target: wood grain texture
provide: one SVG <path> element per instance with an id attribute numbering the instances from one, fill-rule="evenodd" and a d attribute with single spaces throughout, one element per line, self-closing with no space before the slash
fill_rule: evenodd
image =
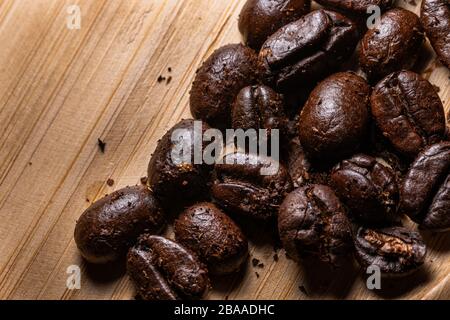
<path id="1" fill-rule="evenodd" d="M 90 202 L 122 186 L 136 184 L 145 173 L 149 157 L 163 133 L 180 119 L 189 117 L 188 94 L 196 69 L 212 51 L 223 44 L 240 41 L 236 19 L 245 0 L 166 0 L 1 0 L 0 8 L 0 299 L 128 299 L 134 296 L 133 288 L 127 277 L 120 274 L 120 267 L 103 270 L 86 265 L 80 257 L 73 240 L 74 223 Z M 353 270 L 330 274 L 297 265 L 286 258 L 282 250 L 278 251 L 279 261 L 273 259 L 274 252 L 270 237 L 251 242 L 251 256 L 264 262 L 264 268 L 254 268 L 250 262 L 242 273 L 223 279 L 214 279 L 214 288 L 206 298 L 277 299 L 341 298 L 354 299 L 406 298 L 450 299 L 450 234 L 427 235 L 429 252 L 424 271 L 405 280 L 383 282 L 383 290 L 376 292 L 367 290 L 361 272 Z M 450 109 L 449 71 L 437 63 L 431 50 L 423 73 L 432 83 L 440 87 L 439 95 L 445 103 L 446 111 Z M 67 5 L 79 4 L 82 13 L 81 30 L 71 30 L 66 27 Z M 82 290 L 66 289 L 67 266 L 79 265 L 82 271 Z M 414 6 L 399 0 L 399 4 L 418 13 L 420 1 Z M 105 154 L 97 148 L 97 137 L 107 142 Z M 173 78 L 169 84 L 156 81 L 159 75 Z M 109 177 L 116 183 L 111 187 L 105 183 Z M 302 293 L 298 286 L 304 286 L 309 294 Z"/>

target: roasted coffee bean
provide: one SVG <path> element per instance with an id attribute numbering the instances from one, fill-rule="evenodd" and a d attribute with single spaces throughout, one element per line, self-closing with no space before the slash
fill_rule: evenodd
<path id="1" fill-rule="evenodd" d="M 186 209 L 175 222 L 174 227 L 175 236 L 177 241 L 197 254 L 207 264 L 209 272 L 213 274 L 228 274 L 237 271 L 248 257 L 248 243 L 246 238 L 240 229 L 231 218 L 230 218 L 212 203 L 204 202 L 193 205 Z"/>
<path id="2" fill-rule="evenodd" d="M 439 97 L 430 83 L 415 73 L 410 71 L 403 71 L 390 74 L 375 86 L 371 96 L 371 110 L 378 126 L 384 135 L 398 151 L 408 156 L 414 157 L 425 146 L 442 140 L 445 132 L 445 116 L 443 106 Z"/>
<path id="3" fill-rule="evenodd" d="M 251 85 L 255 83 L 257 78 L 257 55 L 253 50 L 241 44 L 230 44 L 217 49 L 202 65 L 198 71 L 194 80 L 190 94 L 190 106 L 191 112 L 194 118 L 203 120 L 213 127 L 221 129 L 229 128 L 231 115 L 231 106 L 236 96 L 243 87 Z"/>
<path id="4" fill-rule="evenodd" d="M 202 163 L 195 163 L 195 150 L 199 145 L 201 153 L 203 150 L 203 134 L 209 127 L 200 121 L 196 122 L 193 120 L 189 119 L 181 121 L 170 129 L 158 142 L 157 146 L 150 160 L 148 167 L 148 182 L 155 194 L 161 201 L 163 205 L 170 208 L 176 205 L 182 205 L 189 201 L 193 201 L 204 198 L 207 194 L 207 183 L 209 180 L 210 167 Z M 196 123 L 199 128 L 198 134 L 194 134 Z"/>
<path id="5" fill-rule="evenodd" d="M 358 154 L 347 160 L 342 161 L 333 168 L 331 175 L 332 186 L 341 200 L 347 205 L 358 221 L 369 224 L 386 224 L 392 222 L 396 217 L 396 207 L 398 203 L 398 188 L 395 174 L 393 170 L 379 162 L 373 157 L 361 154 Z"/>
<path id="6" fill-rule="evenodd" d="M 435 231 L 444 231 L 450 229 L 450 142 L 446 141 L 437 144 L 431 145 L 419 154 L 417 158 L 412 164 L 403 181 L 400 191 L 401 192 L 400 211 L 408 215 L 424 229 L 429 229 Z"/>
<path id="7" fill-rule="evenodd" d="M 358 40 L 358 33 L 356 25 L 346 17 L 338 13 L 326 10 L 316 10 L 281 28 L 268 38 L 263 45 L 259 55 L 259 62 L 265 82 L 276 87 L 280 92 L 296 90 L 303 86 L 308 86 L 330 74 L 353 52 Z"/>
<path id="8" fill-rule="evenodd" d="M 365 269 L 372 265 L 378 266 L 383 276 L 406 275 L 418 269 L 424 262 L 426 251 L 426 246 L 418 232 L 411 231 L 403 227 L 393 227 L 378 229 L 370 229 L 361 227 L 357 232 L 355 240 L 355 250 L 357 259 L 361 266 Z"/>
<path id="9" fill-rule="evenodd" d="M 201 298 L 207 290 L 209 286 L 209 281 L 207 271 L 205 267 L 194 254 L 179 244 L 168 239 L 159 236 L 141 235 L 138 244 L 129 250 L 127 260 L 127 271 L 135 285 L 139 297 L 144 300 L 168 300 Z"/>
<path id="10" fill-rule="evenodd" d="M 382 10 L 384 10 L 392 5 L 393 0 L 314 0 L 318 3 L 324 6 L 329 7 L 347 12 L 354 14 L 360 14 L 364 15 L 368 14 L 367 10 L 372 6 L 378 6 Z"/>
<path id="11" fill-rule="evenodd" d="M 359 62 L 361 67 L 370 79 L 376 80 L 385 76 L 395 71 L 412 68 L 418 58 L 419 49 L 423 42 L 424 38 L 422 27 L 419 19 L 413 12 L 400 8 L 396 8 L 388 11 L 382 15 L 379 24 L 373 28 L 368 30 L 362 39 L 359 52 Z"/>
<path id="12" fill-rule="evenodd" d="M 215 164 L 215 174 L 214 181 L 211 190 L 211 194 L 215 202 L 224 208 L 234 213 L 238 213 L 260 219 L 266 219 L 275 216 L 279 205 L 287 192 L 291 190 L 292 184 L 288 173 L 284 166 L 272 159 L 252 154 L 236 153 L 231 153 L 224 156 L 222 163 Z"/>
<path id="13" fill-rule="evenodd" d="M 125 256 L 128 248 L 135 243 L 139 235 L 145 232 L 154 233 L 160 232 L 165 223 L 165 219 L 164 214 L 158 202 L 154 197 L 150 190 L 145 186 L 139 185 L 138 186 L 128 187 L 118 190 L 103 198 L 95 202 L 83 212 L 76 225 L 74 235 L 75 242 L 82 255 L 88 262 L 95 263 L 105 263 L 114 261 Z"/>
<path id="14" fill-rule="evenodd" d="M 246 44 L 253 49 L 258 50 L 268 37 L 283 26 L 298 19 L 309 11 L 310 7 L 310 0 L 247 0 L 240 13 L 238 26 Z"/>
<path id="15" fill-rule="evenodd" d="M 440 60 L 446 67 L 450 69 L 450 2 L 447 0 L 422 0 L 420 17 L 424 29 L 436 53 Z"/>
<path id="16" fill-rule="evenodd" d="M 351 252 L 352 248 L 351 226 L 349 221 L 339 200 L 331 188 L 324 185 L 314 184 L 302 187 L 296 189 L 287 195 L 280 207 L 278 218 L 278 223 L 279 233 L 284 247 L 288 255 L 296 261 L 300 261 L 309 257 L 314 257 L 323 262 L 336 266 L 340 265 L 345 257 Z"/>
<path id="17" fill-rule="evenodd" d="M 367 138 L 369 127 L 370 115 L 368 103 L 369 103 L 370 87 L 363 78 L 351 72 L 335 73 L 321 82 L 312 92 L 301 113 L 299 121 L 299 134 L 301 144 L 312 161 L 323 163 L 332 163 L 353 154 Z"/>
<path id="18" fill-rule="evenodd" d="M 240 128 L 245 130 L 253 128 L 254 129 L 267 129 L 267 133 L 269 137 L 272 129 L 278 129 L 279 131 L 280 137 L 285 137 L 287 133 L 288 120 L 284 112 L 284 108 L 283 97 L 269 87 L 262 85 L 255 86 L 249 86 L 242 89 L 237 96 L 232 109 L 232 127 L 236 129 Z"/>

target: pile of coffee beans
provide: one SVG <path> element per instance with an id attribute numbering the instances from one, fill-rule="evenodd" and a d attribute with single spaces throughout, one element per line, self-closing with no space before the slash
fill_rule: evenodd
<path id="1" fill-rule="evenodd" d="M 123 188 L 93 203 L 78 219 L 75 230 L 75 241 L 83 257 L 90 263 L 108 263 L 126 258 L 127 269 L 141 299 L 197 299 L 203 297 L 211 285 L 209 275 L 221 276 L 238 271 L 248 261 L 248 243 L 242 223 L 270 223 L 277 232 L 288 257 L 300 263 L 312 261 L 339 269 L 353 256 L 363 269 L 376 265 L 384 276 L 405 275 L 417 270 L 425 261 L 426 245 L 420 233 L 408 228 L 408 217 L 417 224 L 420 231 L 442 232 L 450 229 L 450 143 L 443 105 L 433 85 L 413 71 L 427 35 L 441 63 L 450 68 L 450 6 L 447 0 L 422 0 L 420 18 L 410 11 L 394 7 L 392 0 L 316 0 L 323 8 L 311 11 L 311 0 L 247 0 L 238 23 L 245 44 L 229 44 L 218 49 L 198 68 L 190 93 L 190 108 L 194 119 L 181 120 L 159 140 L 148 166 L 148 179 L 146 185 Z M 213 130 L 224 133 L 228 129 L 268 129 L 257 138 L 269 140 L 270 131 L 279 130 L 280 158 L 252 152 L 250 147 L 215 155 L 217 162 L 195 161 L 196 154 L 208 148 L 203 136 Z M 383 12 L 377 25 L 368 26 L 368 8 L 375 5 Z M 173 240 L 159 236 L 167 222 L 173 220 Z M 188 134 L 189 139 L 173 139 L 179 129 Z M 273 166 L 277 169 L 270 174 L 260 172 Z M 180 149 L 183 161 L 176 161 Z M 200 134 L 194 133 L 200 123 Z"/>

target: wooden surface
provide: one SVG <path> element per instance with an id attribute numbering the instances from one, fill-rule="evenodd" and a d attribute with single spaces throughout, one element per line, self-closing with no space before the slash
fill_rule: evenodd
<path id="1" fill-rule="evenodd" d="M 140 177 L 145 175 L 148 160 L 158 138 L 182 117 L 189 117 L 188 94 L 196 69 L 213 50 L 223 44 L 240 41 L 237 25 L 237 18 L 244 1 L 194 0 L 179 1 L 145 0 L 0 0 L 0 299 L 128 299 L 134 296 L 132 285 L 126 276 L 113 277 L 115 269 L 100 270 L 87 266 L 80 257 L 73 240 L 74 223 L 90 202 L 122 186 L 138 183 Z M 247 268 L 237 275 L 223 279 L 214 279 L 214 288 L 207 298 L 280 299 L 334 298 L 450 298 L 450 235 L 426 235 L 430 248 L 424 271 L 405 280 L 382 282 L 383 290 L 375 292 L 367 290 L 361 272 L 347 270 L 331 275 L 299 266 L 286 258 L 282 250 L 278 252 L 279 262 L 273 260 L 274 251 L 271 242 L 259 239 L 251 248 L 251 255 L 264 263 L 264 268 L 253 268 L 250 258 Z M 448 111 L 450 104 L 449 72 L 430 56 L 424 75 L 440 88 L 440 94 Z M 66 27 L 67 5 L 78 4 L 82 12 L 81 29 L 72 31 Z M 82 270 L 80 291 L 66 289 L 67 267 L 78 264 Z M 97 137 L 107 142 L 104 155 L 97 146 Z M 156 82 L 159 75 L 172 77 L 171 83 Z M 416 6 L 399 3 L 418 12 L 420 0 Z M 116 183 L 111 187 L 105 183 L 109 177 Z M 304 285 L 307 295 L 298 288 Z"/>

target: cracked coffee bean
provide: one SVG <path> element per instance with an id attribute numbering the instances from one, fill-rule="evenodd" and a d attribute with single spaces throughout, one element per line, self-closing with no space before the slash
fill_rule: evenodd
<path id="1" fill-rule="evenodd" d="M 384 10 L 392 5 L 393 0 L 314 0 L 323 6 L 331 7 L 337 10 L 341 10 L 349 13 L 363 15 L 368 15 L 368 9 L 372 6 L 378 6 L 382 10 Z"/>
<path id="2" fill-rule="evenodd" d="M 396 71 L 404 69 L 411 69 L 416 62 L 420 48 L 424 40 L 423 30 L 418 17 L 410 11 L 400 8 L 396 8 L 388 11 L 381 16 L 379 25 L 367 31 L 362 40 L 359 52 L 359 64 L 370 80 L 376 80 Z"/>
<path id="3" fill-rule="evenodd" d="M 272 129 L 279 129 L 280 140 L 286 137 L 288 129 L 288 120 L 284 112 L 284 106 L 283 97 L 269 87 L 262 85 L 256 86 L 249 86 L 242 89 L 237 96 L 232 108 L 232 128 L 236 129 L 240 128 L 244 130 L 251 129 L 267 129 L 267 134 L 269 138 Z"/>
<path id="4" fill-rule="evenodd" d="M 422 0 L 420 17 L 427 36 L 435 51 L 439 59 L 446 67 L 450 69 L 450 2 L 447 0 Z"/>
<path id="5" fill-rule="evenodd" d="M 358 221 L 369 224 L 386 224 L 394 221 L 396 217 L 396 207 L 398 203 L 398 188 L 395 174 L 392 169 L 383 165 L 374 158 L 370 156 L 360 154 L 343 161 L 334 167 L 331 174 L 331 179 L 332 185 L 340 199 L 347 205 L 351 212 Z"/>
<path id="6" fill-rule="evenodd" d="M 361 227 L 357 232 L 355 240 L 355 250 L 357 259 L 361 266 L 365 269 L 372 265 L 378 266 L 383 276 L 406 275 L 416 270 L 424 263 L 426 252 L 426 246 L 418 232 L 412 231 L 402 227 L 393 227 L 378 229 L 370 229 Z"/>
<path id="7" fill-rule="evenodd" d="M 247 0 L 240 13 L 238 26 L 245 43 L 250 47 L 258 51 L 267 38 L 280 28 L 289 23 L 298 19 L 309 11 L 310 7 L 310 0 Z"/>
<path id="8" fill-rule="evenodd" d="M 198 135 L 194 133 L 194 120 L 189 119 L 181 121 L 174 126 L 159 140 L 156 148 L 150 160 L 148 167 L 148 182 L 155 194 L 165 207 L 171 208 L 178 205 L 183 205 L 190 201 L 193 201 L 205 198 L 208 193 L 207 186 L 211 167 L 203 163 L 195 165 L 194 152 L 195 146 L 201 146 L 202 152 L 204 147 L 203 138 L 203 134 L 209 127 L 204 123 L 201 124 L 201 128 Z M 188 138 L 180 139 L 184 134 Z M 188 152 L 190 146 L 190 154 L 183 152 Z"/>
<path id="9" fill-rule="evenodd" d="M 201 298 L 205 293 L 209 287 L 209 280 L 207 271 L 205 267 L 194 254 L 177 243 L 165 238 L 158 236 L 144 235 L 140 237 L 138 244 L 129 250 L 127 261 L 127 271 L 135 285 L 139 297 L 144 300 L 163 300 L 196 299 Z"/>
<path id="10" fill-rule="evenodd" d="M 292 188 L 292 184 L 288 173 L 284 166 L 273 159 L 252 154 L 238 153 L 232 153 L 224 156 L 222 164 L 215 164 L 215 175 L 213 184 L 211 190 L 211 194 L 215 202 L 230 212 L 236 213 L 260 219 L 267 219 L 276 215 L 279 206 L 284 197 Z"/>
<path id="11" fill-rule="evenodd" d="M 410 157 L 415 157 L 419 151 L 427 145 L 438 142 L 443 139 L 446 127 L 444 110 L 441 100 L 431 84 L 414 72 L 408 71 L 402 71 L 393 73 L 386 77 L 375 86 L 371 96 L 371 106 L 372 114 L 376 121 L 377 125 L 385 136 L 399 152 Z"/>
<path id="12" fill-rule="evenodd" d="M 357 26 L 351 20 L 336 12 L 325 10 L 316 10 L 281 28 L 268 38 L 263 45 L 259 54 L 259 62 L 263 75 L 263 80 L 281 92 L 296 90 L 300 87 L 308 86 L 332 73 L 343 61 L 351 55 L 354 50 L 358 40 Z"/>
<path id="13" fill-rule="evenodd" d="M 400 211 L 408 215 L 413 220 L 418 223 L 421 228 L 436 231 L 445 231 L 450 229 L 450 142 L 447 141 L 436 144 L 430 146 L 421 152 L 411 166 L 403 181 L 400 191 L 401 192 Z"/>
<path id="14" fill-rule="evenodd" d="M 352 250 L 351 226 L 341 203 L 332 189 L 324 185 L 313 184 L 296 189 L 287 195 L 280 207 L 278 219 L 278 227 L 283 246 L 290 257 L 297 261 L 310 257 L 314 257 L 323 262 L 336 266 L 341 265 L 346 257 Z"/>
<path id="15" fill-rule="evenodd" d="M 158 202 L 154 197 L 151 191 L 145 186 L 137 185 L 139 186 L 126 187 L 116 191 L 105 197 L 95 202 L 83 212 L 76 224 L 74 235 L 75 242 L 82 255 L 88 262 L 95 263 L 105 263 L 114 261 L 124 257 L 129 247 L 135 243 L 139 235 L 145 232 L 152 233 L 159 233 L 165 225 L 165 219 L 164 214 Z"/>
<path id="16" fill-rule="evenodd" d="M 369 104 L 370 87 L 363 78 L 351 72 L 342 72 L 333 75 L 324 80 L 313 90 L 300 114 L 299 125 L 299 135 L 301 144 L 311 160 L 321 164 L 328 164 L 351 155 L 358 149 L 368 136 L 370 119 L 368 102 Z"/>
<path id="17" fill-rule="evenodd" d="M 245 236 L 235 222 L 212 203 L 203 202 L 194 205 L 186 209 L 175 222 L 174 227 L 175 236 L 177 241 L 197 254 L 207 265 L 210 273 L 220 275 L 232 273 L 238 271 L 248 256 L 248 244 Z"/>
<path id="18" fill-rule="evenodd" d="M 190 94 L 190 106 L 191 112 L 195 119 L 200 119 L 206 122 L 212 127 L 222 129 L 229 128 L 231 120 L 231 106 L 236 96 L 243 87 L 255 84 L 257 81 L 257 55 L 253 50 L 241 44 L 230 44 L 217 49 L 202 65 L 199 69 L 194 80 Z"/>

